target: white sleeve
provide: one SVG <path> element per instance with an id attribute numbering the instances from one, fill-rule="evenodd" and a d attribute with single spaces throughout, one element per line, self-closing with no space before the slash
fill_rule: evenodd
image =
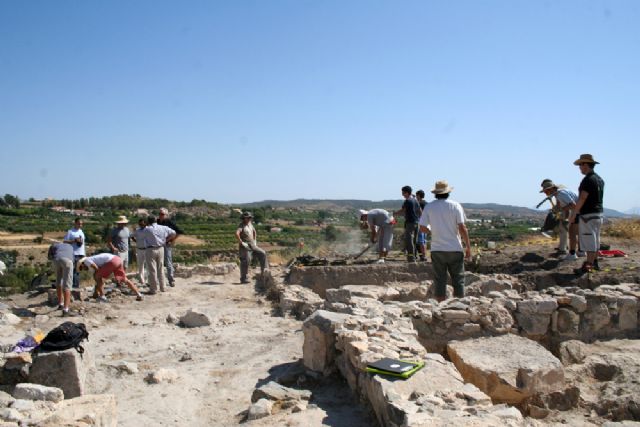
<path id="1" fill-rule="evenodd" d="M 464 211 L 461 205 L 458 203 L 456 207 L 456 220 L 458 224 L 464 224 L 465 222 L 465 218 Z"/>
<path id="2" fill-rule="evenodd" d="M 419 222 L 419 225 L 422 226 L 427 227 L 429 226 L 429 222 L 427 212 L 427 207 L 426 205 L 422 212 Z"/>

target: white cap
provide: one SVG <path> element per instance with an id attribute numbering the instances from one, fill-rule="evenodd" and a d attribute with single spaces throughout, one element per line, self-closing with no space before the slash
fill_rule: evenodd
<path id="1" fill-rule="evenodd" d="M 169 212 L 168 211 L 166 208 L 160 208 L 159 213 L 164 215 L 168 215 Z"/>
<path id="2" fill-rule="evenodd" d="M 360 217 L 364 215 L 367 215 L 369 211 L 361 209 L 357 212 L 359 212 L 359 214 L 358 216 Z"/>

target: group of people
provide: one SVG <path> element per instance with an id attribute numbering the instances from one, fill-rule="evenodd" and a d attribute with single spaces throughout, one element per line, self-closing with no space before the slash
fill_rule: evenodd
<path id="1" fill-rule="evenodd" d="M 436 182 L 431 192 L 434 196 L 434 200 L 428 203 L 424 199 L 424 191 L 415 192 L 417 197 L 412 195 L 412 188 L 408 186 L 402 187 L 401 191 L 405 200 L 400 210 L 393 213 L 397 215 L 403 215 L 405 219 L 403 238 L 404 248 L 407 254 L 407 261 L 415 262 L 416 252 L 420 254 L 420 259 L 424 261 L 426 254 L 426 234 L 431 235 L 431 258 L 434 274 L 435 299 L 442 302 L 446 297 L 446 285 L 450 274 L 455 297 L 464 297 L 464 259 L 471 260 L 471 247 L 463 209 L 460 203 L 450 199 L 450 194 L 453 190 L 446 180 Z M 377 244 L 379 258 L 377 263 L 384 263 L 393 241 L 393 227 L 397 222 L 392 214 L 383 209 L 373 209 L 368 211 L 360 210 L 359 214 L 362 228 L 370 230 L 370 241 Z"/>
<path id="2" fill-rule="evenodd" d="M 170 218 L 167 209 L 162 208 L 157 219 L 152 215 L 139 219 L 137 228 L 130 232 L 127 217 L 119 216 L 106 241 L 110 252 L 86 256 L 82 218 L 76 218 L 73 228 L 68 231 L 62 243 L 53 243 L 48 252 L 56 271 L 56 284 L 59 306 L 65 316 L 69 313 L 70 291 L 72 287 L 79 287 L 79 271 L 92 269 L 96 284 L 94 298 L 107 302 L 104 292 L 104 280 L 113 275 L 117 283 L 125 283 L 140 301 L 143 297 L 135 284 L 125 276 L 128 265 L 130 240 L 136 242 L 137 265 L 140 284 L 144 286 L 148 279 L 149 294 L 166 291 L 164 269 L 166 268 L 168 286 L 175 286 L 172 252 L 173 243 L 182 232 Z M 471 246 L 462 205 L 449 197 L 453 189 L 446 180 L 436 182 L 431 192 L 435 199 L 427 204 L 424 191 L 420 190 L 413 195 L 411 186 L 401 187 L 404 203 L 398 211 L 391 213 L 383 209 L 362 210 L 358 212 L 362 228 L 370 231 L 370 244 L 377 244 L 378 263 L 384 263 L 393 243 L 393 227 L 397 222 L 393 215 L 404 215 L 403 243 L 408 262 L 415 262 L 417 256 L 424 262 L 426 255 L 427 234 L 431 236 L 431 258 L 434 275 L 435 298 L 439 301 L 446 299 L 446 287 L 449 275 L 452 281 L 454 297 L 464 297 L 464 260 L 471 260 Z M 575 273 L 582 274 L 598 268 L 598 253 L 600 246 L 600 231 L 603 221 L 603 202 L 604 180 L 593 171 L 597 163 L 591 154 L 583 154 L 574 163 L 583 175 L 578 195 L 548 178 L 541 182 L 542 192 L 557 203 L 553 206 L 565 221 L 560 228 L 560 251 L 566 251 L 565 260 L 576 260 L 582 251 L 586 252 L 586 260 Z M 267 253 L 257 245 L 257 235 L 251 212 L 243 212 L 235 234 L 238 243 L 241 283 L 248 283 L 252 257 L 257 257 L 262 273 L 269 267 Z"/>
<path id="3" fill-rule="evenodd" d="M 603 222 L 603 203 L 604 181 L 594 170 L 597 163 L 592 154 L 582 154 L 574 163 L 584 176 L 579 186 L 577 194 L 550 179 L 544 179 L 541 184 L 542 192 L 551 200 L 556 199 L 552 209 L 560 216 L 559 233 L 559 250 L 561 254 L 565 254 L 565 260 L 572 261 L 586 255 L 586 259 L 580 268 L 576 269 L 576 274 L 588 273 L 595 269 L 599 271 L 598 254 L 600 247 L 600 233 Z"/>
<path id="4" fill-rule="evenodd" d="M 448 197 L 453 190 L 446 181 L 437 181 L 432 191 L 435 199 L 427 204 L 424 200 L 424 192 L 420 189 L 414 197 L 411 186 L 402 187 L 401 191 L 405 201 L 398 211 L 391 213 L 383 209 L 362 210 L 358 212 L 362 228 L 370 230 L 370 241 L 377 244 L 379 258 L 377 263 L 384 263 L 393 241 L 393 227 L 397 222 L 393 215 L 403 215 L 405 219 L 403 237 L 404 249 L 407 255 L 407 261 L 414 262 L 417 253 L 425 260 L 426 234 L 431 235 L 431 258 L 434 275 L 435 298 L 439 301 L 445 300 L 448 275 L 451 276 L 454 297 L 464 297 L 464 259 L 471 260 L 471 246 L 462 206 Z M 600 248 L 600 232 L 603 222 L 603 203 L 604 181 L 594 170 L 598 162 L 589 154 L 582 154 L 574 163 L 584 176 L 576 194 L 549 179 L 542 180 L 542 192 L 551 199 L 557 200 L 554 208 L 562 215 L 566 224 L 560 227 L 560 251 L 566 251 L 565 260 L 575 260 L 584 253 L 586 258 L 581 267 L 575 270 L 575 274 L 584 274 L 600 268 L 598 261 L 598 252 Z"/>
<path id="5" fill-rule="evenodd" d="M 56 285 L 59 307 L 63 311 L 63 315 L 69 315 L 69 307 L 71 296 L 71 288 L 80 288 L 80 271 L 91 269 L 95 282 L 94 298 L 100 302 L 108 302 L 104 290 L 104 280 L 113 276 L 118 285 L 125 284 L 134 294 L 139 302 L 143 297 L 138 288 L 126 275 L 129 264 L 129 252 L 131 239 L 136 243 L 136 258 L 140 285 L 144 286 L 148 283 L 150 295 L 166 291 L 166 284 L 171 287 L 175 286 L 174 270 L 172 256 L 172 248 L 177 237 L 184 233 L 170 218 L 167 208 L 161 208 L 157 219 L 153 214 L 139 219 L 137 228 L 132 231 L 128 228 L 128 220 L 125 215 L 119 217 L 107 237 L 107 245 L 110 251 L 87 256 L 85 243 L 86 239 L 82 230 L 83 220 L 76 217 L 73 227 L 64 235 L 63 242 L 51 244 L 47 257 L 52 261 L 56 274 Z"/>

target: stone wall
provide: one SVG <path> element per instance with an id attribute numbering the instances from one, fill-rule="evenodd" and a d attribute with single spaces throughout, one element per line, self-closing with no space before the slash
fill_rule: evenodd
<path id="1" fill-rule="evenodd" d="M 382 285 L 392 282 L 418 282 L 432 278 L 432 268 L 430 263 L 396 263 L 390 262 L 385 264 L 354 265 L 336 266 L 316 266 L 312 267 L 298 266 L 291 269 L 287 279 L 287 283 L 303 286 L 312 290 L 321 297 L 325 298 L 327 289 L 339 288 L 345 285 Z"/>

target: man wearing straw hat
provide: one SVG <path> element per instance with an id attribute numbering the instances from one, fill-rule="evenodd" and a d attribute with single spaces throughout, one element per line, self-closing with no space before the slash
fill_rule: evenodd
<path id="1" fill-rule="evenodd" d="M 464 258 L 471 260 L 471 249 L 468 232 L 465 223 L 465 216 L 462 206 L 457 202 L 448 199 L 453 189 L 446 181 L 437 181 L 432 191 L 435 197 L 434 201 L 426 205 L 419 222 L 420 230 L 424 232 L 430 231 L 432 237 L 431 244 L 431 256 L 434 273 L 435 297 L 440 302 L 446 299 L 447 272 L 451 275 L 455 298 L 464 298 Z M 461 238 L 467 248 L 463 248 Z"/>
<path id="2" fill-rule="evenodd" d="M 603 221 L 603 202 L 604 182 L 601 177 L 594 172 L 595 165 L 600 163 L 595 160 L 591 154 L 581 154 L 579 159 L 573 162 L 579 167 L 581 173 L 585 176 L 581 182 L 579 188 L 578 200 L 574 211 L 569 219 L 570 224 L 574 221 L 579 212 L 579 234 L 580 248 L 587 253 L 587 259 L 583 264 L 581 268 L 576 270 L 576 274 L 590 273 L 592 269 L 599 269 L 598 261 L 597 257 L 600 246 L 600 232 Z"/>
<path id="3" fill-rule="evenodd" d="M 129 221 L 123 214 L 115 221 L 116 227 L 112 228 L 107 239 L 107 244 L 112 253 L 117 256 L 122 260 L 122 264 L 125 271 L 127 270 L 129 261 L 129 246 L 130 232 L 127 226 Z"/>

